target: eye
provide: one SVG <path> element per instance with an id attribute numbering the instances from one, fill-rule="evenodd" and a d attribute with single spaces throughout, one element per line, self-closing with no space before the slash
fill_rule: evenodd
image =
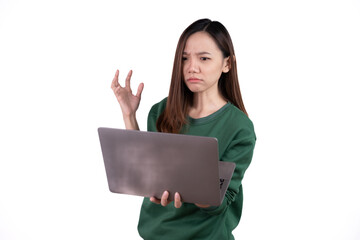
<path id="1" fill-rule="evenodd" d="M 201 61 L 206 61 L 210 59 L 211 58 L 205 57 L 200 57 Z"/>
<path id="2" fill-rule="evenodd" d="M 182 61 L 188 60 L 187 59 L 187 57 L 182 57 Z"/>

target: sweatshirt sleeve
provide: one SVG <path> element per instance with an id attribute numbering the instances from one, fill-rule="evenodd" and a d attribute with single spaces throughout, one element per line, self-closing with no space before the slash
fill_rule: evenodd
<path id="1" fill-rule="evenodd" d="M 156 126 L 156 122 L 157 118 L 156 114 L 154 114 L 151 110 L 149 114 L 148 113 L 147 126 L 147 131 L 151 131 L 153 132 L 157 131 Z"/>
<path id="2" fill-rule="evenodd" d="M 239 131 L 235 136 L 229 145 L 221 160 L 221 161 L 225 161 L 234 162 L 236 165 L 232 178 L 227 191 L 225 195 L 224 199 L 221 205 L 216 207 L 212 206 L 208 208 L 202 208 L 203 211 L 211 215 L 216 215 L 220 214 L 225 211 L 228 206 L 233 202 L 234 202 L 237 196 L 240 192 L 241 188 L 241 183 L 244 176 L 245 171 L 249 166 L 251 162 L 255 145 L 256 139 L 252 124 L 248 128 L 244 128 Z"/>
<path id="3" fill-rule="evenodd" d="M 149 112 L 147 120 L 147 131 L 149 131 L 156 132 L 157 130 L 156 126 L 156 122 L 161 113 L 163 112 L 166 106 L 167 98 L 164 98 L 163 100 L 156 104 L 152 106 L 152 107 Z"/>

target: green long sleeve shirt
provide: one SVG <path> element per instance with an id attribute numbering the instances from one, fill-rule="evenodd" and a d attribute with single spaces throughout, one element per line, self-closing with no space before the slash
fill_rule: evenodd
<path id="1" fill-rule="evenodd" d="M 182 207 L 177 210 L 172 203 L 165 207 L 150 202 L 149 198 L 144 198 L 139 218 L 138 229 L 140 236 L 146 240 L 183 240 L 192 239 L 221 240 L 234 239 L 232 232 L 239 223 L 242 211 L 243 200 L 242 181 L 245 172 L 251 161 L 255 144 L 256 138 L 253 125 L 250 119 L 240 110 L 231 103 L 228 103 L 216 112 L 206 117 L 198 119 L 188 118 L 189 122 L 184 128 L 183 134 L 214 137 L 218 138 L 219 157 L 220 161 L 228 161 L 236 163 L 236 167 L 224 199 L 222 204 L 218 207 L 200 208 L 193 204 L 187 203 L 183 203 Z M 148 131 L 156 131 L 156 121 L 159 116 L 165 109 L 167 97 L 153 106 L 150 111 L 148 117 Z"/>

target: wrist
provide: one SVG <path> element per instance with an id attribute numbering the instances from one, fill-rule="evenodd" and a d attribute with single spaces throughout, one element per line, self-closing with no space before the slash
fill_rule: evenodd
<path id="1" fill-rule="evenodd" d="M 128 115 L 123 115 L 123 119 L 125 124 L 125 128 L 129 130 L 139 130 L 138 124 L 136 119 L 136 115 L 134 114 L 130 114 Z"/>

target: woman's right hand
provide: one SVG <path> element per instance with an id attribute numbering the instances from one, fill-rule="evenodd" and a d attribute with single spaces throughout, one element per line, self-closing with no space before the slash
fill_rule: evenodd
<path id="1" fill-rule="evenodd" d="M 143 83 L 139 84 L 138 89 L 136 95 L 133 95 L 130 85 L 130 82 L 132 74 L 132 70 L 130 70 L 126 78 L 125 83 L 125 87 L 121 87 L 118 80 L 119 70 L 117 70 L 111 85 L 111 87 L 120 105 L 125 123 L 127 129 L 134 129 L 138 128 L 136 120 L 135 114 L 139 106 L 144 85 Z"/>

